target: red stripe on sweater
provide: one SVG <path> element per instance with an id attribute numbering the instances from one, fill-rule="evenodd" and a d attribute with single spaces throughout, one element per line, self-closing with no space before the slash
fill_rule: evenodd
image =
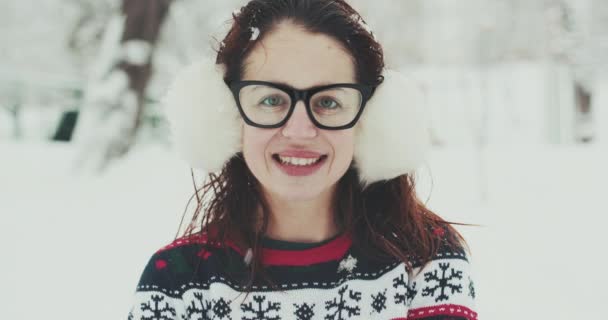
<path id="1" fill-rule="evenodd" d="M 350 234 L 344 233 L 344 234 L 329 242 L 318 247 L 301 250 L 285 250 L 262 248 L 262 257 L 264 265 L 302 266 L 341 259 L 353 243 Z M 206 234 L 196 234 L 188 237 L 177 239 L 170 244 L 163 247 L 157 251 L 157 253 L 181 246 L 191 244 L 205 244 L 217 247 L 222 247 L 220 243 L 209 241 Z M 246 255 L 246 251 L 239 247 L 231 241 L 227 240 L 225 244 L 237 252 L 242 256 Z"/>
<path id="2" fill-rule="evenodd" d="M 329 242 L 320 246 L 308 249 L 298 250 L 284 250 L 263 248 L 262 252 L 264 264 L 269 265 L 274 265 L 303 266 L 313 264 L 341 259 L 350 247 L 352 243 L 352 239 L 350 235 L 346 233 Z"/>

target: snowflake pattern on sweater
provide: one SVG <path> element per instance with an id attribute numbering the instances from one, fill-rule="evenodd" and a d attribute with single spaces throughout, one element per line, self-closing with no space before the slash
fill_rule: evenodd
<path id="1" fill-rule="evenodd" d="M 408 274 L 404 263 L 397 261 L 386 263 L 368 260 L 353 246 L 349 235 L 345 234 L 319 246 L 305 249 L 291 250 L 264 248 L 262 254 L 268 272 L 281 290 L 274 290 L 271 286 L 254 282 L 251 292 L 246 296 L 245 272 L 247 264 L 243 261 L 247 251 L 230 244 L 227 249 L 214 245 L 201 236 L 179 239 L 162 248 L 152 255 L 141 276 L 128 315 L 128 320 L 188 320 L 192 319 L 267 320 L 310 320 L 314 319 L 333 320 L 361 319 L 406 320 L 421 319 L 476 320 L 474 285 L 468 258 L 464 251 L 442 249 L 427 265 L 414 264 L 414 271 Z"/>

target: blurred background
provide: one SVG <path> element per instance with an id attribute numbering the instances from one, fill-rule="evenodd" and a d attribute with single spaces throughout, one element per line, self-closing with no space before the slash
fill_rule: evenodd
<path id="1" fill-rule="evenodd" d="M 433 157 L 417 173 L 418 191 L 429 207 L 448 220 L 482 225 L 478 227 L 458 227 L 470 244 L 480 319 L 565 319 L 602 318 L 608 280 L 603 275 L 608 261 L 603 244 L 608 212 L 605 196 L 608 156 L 608 6 L 607 0 L 351 0 L 384 47 L 387 66 L 408 74 L 424 88 L 434 146 Z M 229 26 L 231 14 L 246 1 L 139 0 L 1 0 L 0 5 L 0 245 L 0 307 L 3 319 L 126 319 L 137 281 L 150 254 L 174 238 L 193 191 L 190 168 L 174 154 L 160 101 L 172 76 L 184 65 L 213 52 Z"/>

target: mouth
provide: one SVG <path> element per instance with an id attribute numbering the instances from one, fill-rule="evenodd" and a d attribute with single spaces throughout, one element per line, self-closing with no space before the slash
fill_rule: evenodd
<path id="1" fill-rule="evenodd" d="M 272 157 L 278 162 L 285 165 L 300 166 L 310 166 L 315 164 L 325 159 L 328 155 L 322 155 L 316 158 L 310 157 L 297 157 L 281 156 L 278 154 L 273 154 Z"/>
<path id="2" fill-rule="evenodd" d="M 280 156 L 277 154 L 273 154 L 272 157 L 274 161 L 273 161 L 282 171 L 288 175 L 293 176 L 303 176 L 310 175 L 314 173 L 320 168 L 321 168 L 326 161 L 328 156 L 326 155 L 322 155 L 318 157 L 313 158 L 309 157 L 290 157 Z"/>

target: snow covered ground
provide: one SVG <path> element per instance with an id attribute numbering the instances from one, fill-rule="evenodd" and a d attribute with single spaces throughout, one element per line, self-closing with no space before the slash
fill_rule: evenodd
<path id="1" fill-rule="evenodd" d="M 138 277 L 152 252 L 173 239 L 192 188 L 189 169 L 168 150 L 151 146 L 138 148 L 126 159 L 101 176 L 75 172 L 73 165 L 74 149 L 66 144 L 0 142 L 0 249 L 2 254 L 0 278 L 0 298 L 3 312 L 2 319 L 125 319 Z M 479 227 L 459 227 L 470 243 L 480 319 L 580 319 L 605 317 L 603 306 L 608 281 L 604 274 L 608 259 L 603 243 L 608 212 L 604 184 L 608 177 L 605 165 L 608 161 L 608 148 L 598 146 L 562 147 L 536 145 L 523 147 L 490 147 L 480 151 L 469 147 L 453 147 L 437 149 L 426 167 L 418 175 L 420 194 L 437 213 L 450 220 L 483 225 Z"/>

